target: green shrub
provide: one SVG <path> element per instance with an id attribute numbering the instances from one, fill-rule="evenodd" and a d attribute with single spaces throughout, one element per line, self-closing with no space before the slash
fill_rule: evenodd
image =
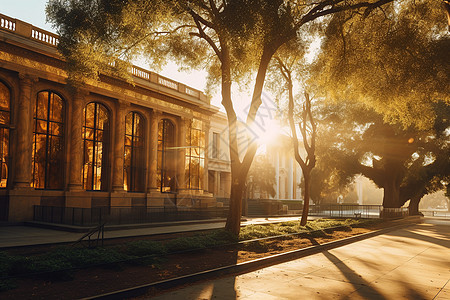
<path id="1" fill-rule="evenodd" d="M 128 254 L 134 256 L 160 255 L 165 254 L 167 251 L 166 247 L 161 243 L 160 242 L 150 241 L 141 240 L 139 241 L 134 241 L 127 244 L 125 249 L 124 251 Z"/>
<path id="2" fill-rule="evenodd" d="M 169 241 L 166 245 L 168 252 L 175 252 L 187 250 L 197 249 L 204 248 L 206 244 L 204 238 L 200 238 L 199 236 L 192 236 L 190 237 L 185 237 L 179 238 L 172 240 Z"/>
<path id="3" fill-rule="evenodd" d="M 47 258 L 57 260 L 62 259 L 70 263 L 75 268 L 91 266 L 92 265 L 100 265 L 104 264 L 113 263 L 131 258 L 128 254 L 122 253 L 117 250 L 113 248 L 106 248 L 100 247 L 92 249 L 86 248 L 79 248 L 61 247 L 52 252 L 45 257 Z"/>
<path id="4" fill-rule="evenodd" d="M 12 256 L 11 256 L 5 252 L 0 252 L 0 277 L 7 277 L 11 270 L 11 267 L 16 259 L 16 257 Z"/>
<path id="5" fill-rule="evenodd" d="M 0 292 L 9 290 L 17 288 L 17 285 L 13 280 L 9 279 L 0 279 Z"/>

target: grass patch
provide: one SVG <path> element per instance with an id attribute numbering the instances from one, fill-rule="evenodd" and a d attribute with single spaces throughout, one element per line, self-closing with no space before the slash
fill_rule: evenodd
<path id="1" fill-rule="evenodd" d="M 186 237 L 176 239 L 169 241 L 166 245 L 168 252 L 175 252 L 188 250 L 195 249 L 206 248 L 221 245 L 232 243 L 237 241 L 237 238 L 225 230 L 221 229 L 222 230 L 217 230 L 207 233 Z"/>
<path id="2" fill-rule="evenodd" d="M 366 226 L 368 224 L 372 224 L 374 220 L 356 219 L 315 219 L 317 220 L 308 221 L 305 226 L 300 226 L 300 221 L 293 221 L 278 223 L 258 225 L 249 225 L 242 228 L 238 239 L 242 241 L 253 239 L 262 238 L 293 233 L 316 231 L 317 230 L 323 230 L 331 227 L 346 226 L 346 228 Z"/>

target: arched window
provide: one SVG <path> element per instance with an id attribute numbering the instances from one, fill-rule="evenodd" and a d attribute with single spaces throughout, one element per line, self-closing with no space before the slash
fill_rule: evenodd
<path id="1" fill-rule="evenodd" d="M 33 172 L 33 180 L 32 184 L 34 188 L 47 189 L 64 189 L 64 116 L 65 112 L 64 107 L 64 102 L 60 96 L 50 91 L 42 91 L 37 94 L 36 104 L 34 108 L 33 154 L 32 152 Z"/>
<path id="2" fill-rule="evenodd" d="M 144 190 L 144 172 L 145 168 L 144 149 L 144 125 L 142 117 L 137 112 L 131 112 L 126 115 L 125 122 L 125 142 L 124 165 L 124 189 L 128 191 L 139 192 Z"/>
<path id="3" fill-rule="evenodd" d="M 10 123 L 10 104 L 11 94 L 9 88 L 4 84 L 0 81 L 0 171 L 0 188 L 5 188 L 7 185 L 8 174 L 9 168 L 8 170 L 9 141 L 10 131 L 9 127 Z"/>
<path id="4" fill-rule="evenodd" d="M 176 168 L 176 152 L 174 148 L 175 146 L 175 126 L 169 119 L 164 119 L 159 122 L 158 131 L 158 165 L 157 180 L 158 186 L 161 192 L 175 192 L 177 187 Z"/>
<path id="5" fill-rule="evenodd" d="M 83 187 L 87 190 L 103 190 L 107 189 L 108 177 L 108 160 L 109 138 L 109 112 L 105 106 L 96 102 L 92 102 L 87 104 L 84 110 L 84 122 L 83 131 L 84 151 L 83 174 Z"/>
<path id="6" fill-rule="evenodd" d="M 187 185 L 187 189 L 199 190 L 203 189 L 204 166 L 205 154 L 205 133 L 202 129 L 202 121 L 194 119 L 188 124 L 186 139 L 186 144 L 189 146 L 186 150 L 185 176 Z"/>

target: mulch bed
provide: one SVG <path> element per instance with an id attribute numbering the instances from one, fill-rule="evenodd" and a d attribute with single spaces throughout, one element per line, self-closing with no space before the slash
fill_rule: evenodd
<path id="1" fill-rule="evenodd" d="M 228 246 L 173 255 L 168 255 L 156 266 L 129 265 L 121 266 L 115 266 L 114 269 L 101 268 L 83 269 L 75 272 L 73 280 L 68 281 L 51 281 L 34 278 L 22 278 L 17 280 L 18 288 L 0 293 L 0 299 L 76 299 L 114 291 L 189 274 L 228 265 L 251 260 L 280 253 L 303 248 L 364 233 L 383 227 L 383 223 L 368 228 L 356 228 L 332 232 L 322 237 L 297 237 L 273 240 L 262 243 L 256 243 Z"/>

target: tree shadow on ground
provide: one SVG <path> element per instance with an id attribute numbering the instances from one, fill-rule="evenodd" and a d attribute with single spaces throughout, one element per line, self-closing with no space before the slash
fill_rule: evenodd
<path id="1" fill-rule="evenodd" d="M 381 293 L 371 286 L 369 282 L 362 278 L 362 276 L 357 273 L 349 267 L 341 260 L 337 257 L 328 251 L 324 251 L 323 253 L 325 257 L 333 263 L 341 272 L 346 278 L 354 287 L 356 289 L 355 292 L 365 299 L 374 299 L 372 298 L 381 299 L 388 299 L 381 294 Z"/>
<path id="2" fill-rule="evenodd" d="M 331 253 L 327 250 L 322 252 L 326 258 L 336 266 L 350 283 L 354 286 L 355 290 L 352 294 L 356 293 L 360 295 L 363 299 L 388 299 L 382 293 L 372 286 L 370 282 L 364 279 L 363 277 L 348 266 L 340 259 L 335 255 Z M 406 295 L 408 295 L 409 299 L 426 299 L 426 297 L 406 283 L 402 282 L 401 283 Z M 320 245 L 314 238 L 310 238 L 310 241 L 315 245 Z M 362 261 L 364 263 L 363 259 L 357 258 L 357 259 Z M 350 297 L 352 295 L 347 295 Z M 380 277 L 382 276 L 380 273 Z"/>
<path id="3" fill-rule="evenodd" d="M 386 235 L 407 238 L 417 239 L 448 248 L 450 248 L 450 236 L 444 233 L 445 228 L 439 228 L 442 226 L 436 226 L 432 227 L 422 227 L 424 228 L 416 227 L 413 229 L 405 229 L 401 231 L 399 230 L 394 231 L 386 233 Z M 418 229 L 428 231 L 432 234 L 442 236 L 442 238 L 434 237 L 429 235 L 424 234 L 418 232 Z"/>

